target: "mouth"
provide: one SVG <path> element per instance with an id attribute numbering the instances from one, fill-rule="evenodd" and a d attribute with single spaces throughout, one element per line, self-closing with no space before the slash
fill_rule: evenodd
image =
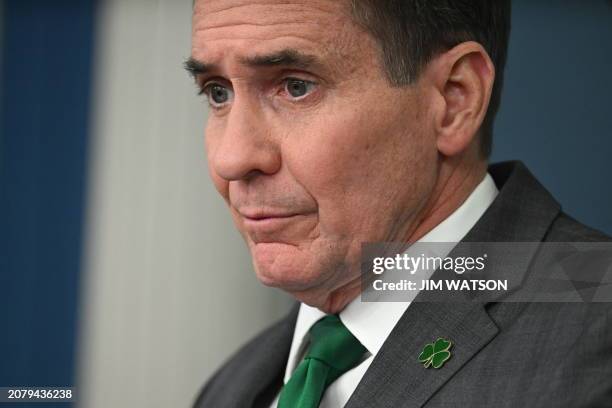
<path id="1" fill-rule="evenodd" d="M 296 213 L 282 212 L 268 211 L 248 212 L 240 212 L 245 229 L 251 232 L 258 233 L 274 233 L 284 229 L 299 221 L 311 214 Z"/>
<path id="2" fill-rule="evenodd" d="M 269 214 L 247 215 L 243 214 L 242 216 L 245 224 L 252 225 L 264 225 L 273 223 L 278 222 L 289 221 L 296 218 L 300 216 L 300 214 Z"/>
<path id="3" fill-rule="evenodd" d="M 242 217 L 247 220 L 257 221 L 269 219 L 280 218 L 288 218 L 299 214 L 295 213 L 271 212 L 241 212 Z"/>

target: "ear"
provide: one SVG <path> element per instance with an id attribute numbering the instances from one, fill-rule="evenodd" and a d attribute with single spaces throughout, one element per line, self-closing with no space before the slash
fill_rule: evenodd
<path id="1" fill-rule="evenodd" d="M 438 102 L 435 106 L 434 124 L 437 136 L 437 147 L 440 153 L 446 156 L 454 156 L 464 151 L 473 143 L 477 143 L 476 136 L 487 112 L 495 76 L 495 70 L 492 62 L 486 50 L 478 43 L 471 41 L 462 43 L 435 58 L 429 65 L 428 70 L 433 82 Z"/>

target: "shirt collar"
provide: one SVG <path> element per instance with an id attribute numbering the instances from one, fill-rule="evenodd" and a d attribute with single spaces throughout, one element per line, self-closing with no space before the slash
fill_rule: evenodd
<path id="1" fill-rule="evenodd" d="M 348 329 L 366 348 L 370 354 L 376 355 L 411 302 L 361 302 L 361 298 L 357 297 L 346 306 L 339 314 L 340 319 Z M 481 182 L 458 209 L 419 240 L 419 242 L 459 242 L 479 220 L 498 194 L 498 190 L 491 176 L 487 173 Z M 286 384 L 302 356 L 307 343 L 306 341 L 308 332 L 313 325 L 326 314 L 318 309 L 302 303 L 298 314 L 284 380 Z"/>

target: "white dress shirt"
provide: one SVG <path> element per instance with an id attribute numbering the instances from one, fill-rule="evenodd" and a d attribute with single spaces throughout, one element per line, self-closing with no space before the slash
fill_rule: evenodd
<path id="1" fill-rule="evenodd" d="M 318 408 L 339 408 L 345 406 L 363 376 L 392 330 L 408 307 L 411 302 L 361 302 L 361 298 L 357 297 L 340 312 L 339 317 L 348 330 L 358 339 L 368 352 L 360 364 L 343 374 L 327 388 Z M 419 242 L 459 242 L 477 222 L 496 197 L 498 191 L 491 176 L 487 173 L 481 182 L 458 209 L 419 240 Z M 313 324 L 326 315 L 321 310 L 302 303 L 299 310 L 283 382 L 288 382 L 293 372 L 304 356 L 308 333 Z M 277 408 L 279 395 L 277 396 L 270 408 Z"/>

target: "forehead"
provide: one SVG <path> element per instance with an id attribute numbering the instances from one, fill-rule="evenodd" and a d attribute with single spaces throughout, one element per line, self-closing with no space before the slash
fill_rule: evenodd
<path id="1" fill-rule="evenodd" d="M 268 53 L 277 49 L 294 49 L 311 54 L 331 54 L 342 55 L 355 40 L 359 33 L 350 16 L 349 0 L 311 0 L 295 1 L 267 0 L 255 2 L 251 0 L 196 0 L 193 17 L 192 46 L 192 57 L 197 60 L 220 61 L 232 57 L 243 59 L 259 54 Z"/>

